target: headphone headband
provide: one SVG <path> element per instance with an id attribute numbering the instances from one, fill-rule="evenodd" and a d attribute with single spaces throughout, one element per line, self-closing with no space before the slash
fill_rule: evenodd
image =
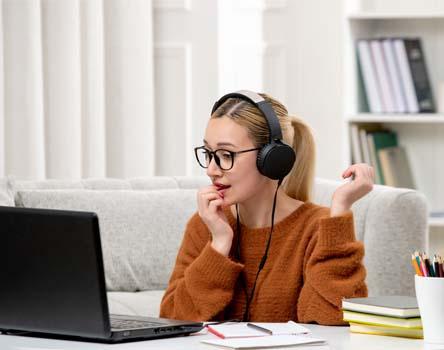
<path id="1" fill-rule="evenodd" d="M 213 114 L 224 102 L 230 98 L 239 98 L 248 102 L 249 102 L 258 108 L 264 116 L 267 122 L 270 132 L 270 136 L 269 143 L 276 140 L 282 140 L 282 134 L 280 126 L 279 121 L 272 107 L 263 97 L 256 93 L 251 91 L 245 90 L 240 90 L 240 91 L 229 93 L 221 97 L 213 106 L 211 114 Z"/>
<path id="2" fill-rule="evenodd" d="M 249 102 L 258 108 L 266 119 L 270 135 L 268 144 L 263 145 L 258 154 L 256 164 L 260 173 L 272 179 L 281 181 L 291 170 L 295 161 L 296 156 L 292 147 L 282 142 L 282 133 L 278 118 L 270 103 L 267 102 L 263 97 L 256 93 L 245 90 L 235 92 L 226 94 L 219 99 L 213 106 L 211 115 L 229 98 L 237 98 Z"/>

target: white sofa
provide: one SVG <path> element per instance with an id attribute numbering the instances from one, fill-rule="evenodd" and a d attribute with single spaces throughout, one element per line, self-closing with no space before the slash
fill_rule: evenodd
<path id="1" fill-rule="evenodd" d="M 127 179 L 105 179 L 22 181 L 6 178 L 0 180 L 0 205 L 82 210 L 95 211 L 99 216 L 110 312 L 140 315 L 158 315 L 161 297 L 169 279 L 187 220 L 196 209 L 196 189 L 209 183 L 207 177 L 154 177 Z M 374 190 L 353 206 L 357 238 L 364 242 L 366 251 L 364 263 L 367 269 L 367 281 L 370 295 L 414 295 L 413 274 L 409 261 L 413 250 L 424 250 L 427 225 L 427 209 L 424 195 L 412 190 L 375 186 Z M 313 203 L 329 206 L 334 189 L 341 183 L 316 179 Z"/>

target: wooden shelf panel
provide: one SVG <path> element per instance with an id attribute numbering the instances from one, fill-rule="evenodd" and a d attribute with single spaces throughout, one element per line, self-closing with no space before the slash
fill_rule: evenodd
<path id="1" fill-rule="evenodd" d="M 428 219 L 428 223 L 429 227 L 444 227 L 444 218 L 442 217 L 429 217 Z"/>
<path id="2" fill-rule="evenodd" d="M 401 19 L 444 19 L 444 12 L 440 11 L 430 11 L 432 12 L 414 13 L 408 13 L 410 12 L 403 13 L 381 12 L 358 12 L 349 14 L 345 17 L 350 20 L 361 20 L 366 19 L 370 20 Z"/>
<path id="3" fill-rule="evenodd" d="M 350 123 L 386 123 L 425 124 L 435 123 L 438 124 L 444 124 L 444 114 L 382 114 L 363 113 L 359 114 L 353 115 L 347 117 L 347 121 Z"/>

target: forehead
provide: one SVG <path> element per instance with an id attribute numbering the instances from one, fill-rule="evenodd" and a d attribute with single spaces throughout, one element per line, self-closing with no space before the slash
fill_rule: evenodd
<path id="1" fill-rule="evenodd" d="M 245 127 L 238 124 L 230 118 L 226 117 L 219 118 L 211 118 L 208 123 L 206 128 L 204 140 L 207 142 L 210 147 L 215 148 L 218 144 L 223 143 L 231 143 L 236 147 L 253 146 L 253 144 L 249 137 L 247 129 Z"/>

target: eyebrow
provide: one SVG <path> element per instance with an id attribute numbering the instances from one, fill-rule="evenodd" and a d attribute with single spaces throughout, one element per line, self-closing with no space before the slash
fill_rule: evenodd
<path id="1" fill-rule="evenodd" d="M 228 146 L 237 147 L 234 144 L 227 142 L 220 142 L 215 145 L 217 146 Z M 205 145 L 208 145 L 208 142 L 204 139 L 203 141 Z"/>

